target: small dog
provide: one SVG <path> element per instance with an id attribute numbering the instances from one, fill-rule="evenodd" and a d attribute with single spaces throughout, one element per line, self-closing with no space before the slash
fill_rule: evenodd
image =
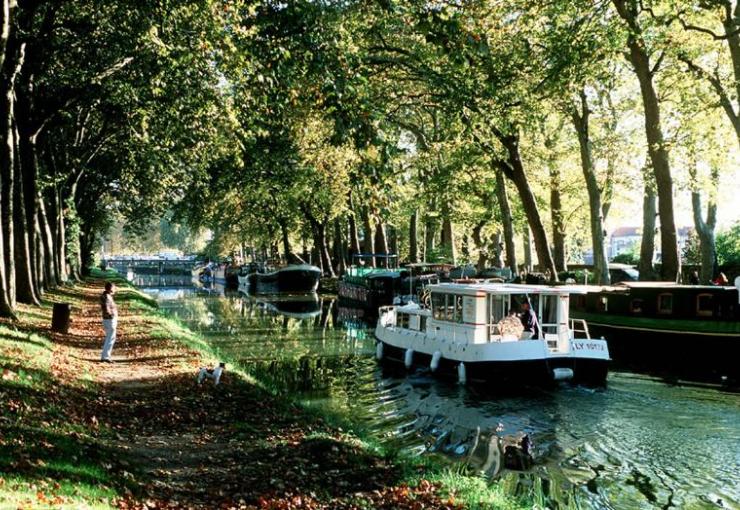
<path id="1" fill-rule="evenodd" d="M 200 368 L 197 380 L 198 384 L 201 384 L 206 378 L 213 379 L 214 385 L 218 385 L 222 374 L 225 369 L 225 363 L 221 362 L 216 368 L 210 369 L 204 367 Z"/>

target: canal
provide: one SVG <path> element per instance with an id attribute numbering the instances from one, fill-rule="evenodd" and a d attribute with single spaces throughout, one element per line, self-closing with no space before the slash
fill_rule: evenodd
<path id="1" fill-rule="evenodd" d="M 381 443 L 419 455 L 436 455 L 467 466 L 485 477 L 499 481 L 510 493 L 533 495 L 549 508 L 740 508 L 740 395 L 713 388 L 671 385 L 644 375 L 621 372 L 610 373 L 607 388 L 597 390 L 567 385 L 551 389 L 505 388 L 493 395 L 435 380 L 422 371 L 405 376 L 385 373 L 373 358 L 375 347 L 372 329 L 346 317 L 332 297 L 257 299 L 240 294 L 193 287 L 187 279 L 137 276 L 133 282 L 158 300 L 162 309 L 199 333 L 228 359 L 236 360 L 276 391 L 293 396 L 308 406 L 317 406 L 362 424 Z M 532 443 L 530 457 L 514 447 L 526 436 Z"/>

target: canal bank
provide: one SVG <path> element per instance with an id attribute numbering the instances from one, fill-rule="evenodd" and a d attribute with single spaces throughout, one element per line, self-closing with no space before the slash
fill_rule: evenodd
<path id="1" fill-rule="evenodd" d="M 50 303 L 40 309 L 22 308 L 18 323 L 3 323 L 0 350 L 3 372 L 0 388 L 4 405 L 0 417 L 0 505 L 38 508 L 164 508 L 173 501 L 176 507 L 213 508 L 419 508 L 454 508 L 460 505 L 490 508 L 514 508 L 531 506 L 505 495 L 497 486 L 430 460 L 397 455 L 368 439 L 359 437 L 341 415 L 302 408 L 230 363 L 220 386 L 194 384 L 197 369 L 221 360 L 210 344 L 174 320 L 158 312 L 154 301 L 119 279 L 122 289 L 117 298 L 121 312 L 119 335 L 112 365 L 98 363 L 101 333 L 97 300 L 103 279 L 114 275 L 98 273 L 81 285 L 62 288 L 46 296 L 47 300 L 73 303 L 73 323 L 69 335 L 49 332 Z"/>

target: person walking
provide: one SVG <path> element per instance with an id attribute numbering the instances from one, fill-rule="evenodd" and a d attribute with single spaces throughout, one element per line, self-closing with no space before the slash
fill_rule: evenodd
<path id="1" fill-rule="evenodd" d="M 117 307 L 113 298 L 116 290 L 115 285 L 110 282 L 106 282 L 105 286 L 105 290 L 101 295 L 100 300 L 104 331 L 105 329 L 105 339 L 101 355 L 101 361 L 111 363 L 111 353 L 116 340 L 117 318 Z"/>

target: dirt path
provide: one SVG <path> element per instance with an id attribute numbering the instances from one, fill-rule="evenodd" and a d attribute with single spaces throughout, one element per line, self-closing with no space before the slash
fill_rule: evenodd
<path id="1" fill-rule="evenodd" d="M 425 508 L 448 508 L 453 504 L 438 498 L 436 487 L 428 484 L 412 489 L 399 484 L 400 475 L 395 465 L 367 451 L 355 440 L 282 401 L 273 398 L 227 371 L 220 385 L 196 384 L 196 372 L 201 363 L 200 355 L 162 334 L 162 321 L 132 305 L 135 292 L 123 289 L 116 297 L 119 307 L 118 339 L 114 348 L 112 364 L 99 362 L 103 333 L 98 304 L 103 281 L 90 280 L 75 294 L 83 300 L 74 309 L 72 326 L 68 335 L 55 335 L 53 372 L 61 379 L 85 374 L 95 382 L 99 394 L 91 401 L 76 404 L 92 427 L 98 428 L 100 440 L 106 451 L 104 465 L 121 484 L 120 490 L 129 494 L 115 503 L 121 508 L 359 508 L 406 508 L 421 502 Z"/>

